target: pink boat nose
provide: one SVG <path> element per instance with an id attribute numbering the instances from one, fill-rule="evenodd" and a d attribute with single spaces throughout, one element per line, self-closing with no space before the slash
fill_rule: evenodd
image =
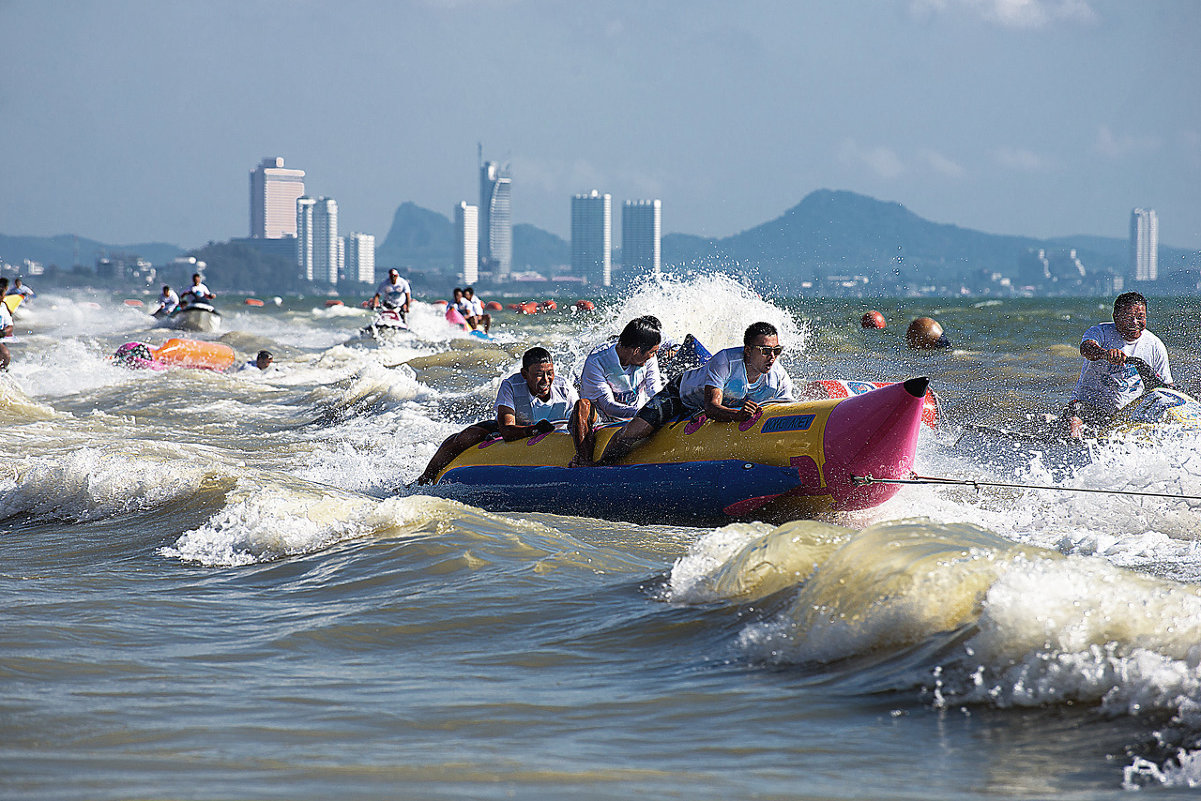
<path id="1" fill-rule="evenodd" d="M 884 502 L 899 490 L 899 486 L 880 484 L 857 486 L 852 477 L 904 478 L 909 475 L 914 461 L 923 408 L 929 379 L 921 376 L 842 400 L 831 412 L 824 431 L 824 477 L 831 494 L 833 510 L 850 510 L 870 507 Z"/>

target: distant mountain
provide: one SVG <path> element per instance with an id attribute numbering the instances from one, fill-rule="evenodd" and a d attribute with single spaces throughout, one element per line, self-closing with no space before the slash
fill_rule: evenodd
<path id="1" fill-rule="evenodd" d="M 421 207 L 411 202 L 405 202 L 398 207 L 386 238 L 376 249 L 376 262 L 379 267 L 400 266 L 439 269 L 447 267 L 453 262 L 453 222 L 444 215 Z"/>
<path id="2" fill-rule="evenodd" d="M 454 223 L 444 215 L 421 207 L 411 202 L 405 202 L 396 210 L 389 232 L 375 254 L 379 266 L 398 266 L 410 269 L 429 270 L 446 270 L 451 266 L 454 256 Z M 544 269 L 570 263 L 570 246 L 561 237 L 528 224 L 515 224 L 513 228 L 513 264 L 516 269 Z"/>
<path id="3" fill-rule="evenodd" d="M 571 259 L 569 242 L 554 234 L 528 224 L 516 224 L 513 228 L 513 265 L 516 270 L 532 269 L 542 271 L 570 264 Z"/>
<path id="4" fill-rule="evenodd" d="M 902 206 L 845 191 L 818 190 L 809 195 L 778 218 L 726 238 L 715 240 L 673 236 L 663 238 L 663 261 L 680 265 L 696 259 L 715 259 L 758 269 L 764 275 L 783 280 L 837 274 L 892 275 L 903 278 L 932 274 L 943 279 L 983 269 L 1014 273 L 1019 255 L 1030 247 L 1047 247 L 1036 239 L 988 234 L 925 220 Z"/>
<path id="5" fill-rule="evenodd" d="M 113 245 L 67 234 L 49 237 L 9 236 L 0 234 L 0 259 L 18 266 L 26 259 L 41 263 L 45 266 L 55 265 L 67 271 L 76 264 L 76 253 L 80 264 L 92 267 L 98 258 L 120 255 L 135 255 L 157 264 L 168 262 L 184 253 L 183 248 L 165 243 L 144 243 L 124 245 Z"/>

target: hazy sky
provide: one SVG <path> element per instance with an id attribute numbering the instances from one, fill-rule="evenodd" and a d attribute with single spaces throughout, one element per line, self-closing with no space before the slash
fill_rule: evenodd
<path id="1" fill-rule="evenodd" d="M 710 0 L 435 0 L 400 2 L 349 0 L 0 0 L 0 234 L 25 235 L 77 234 L 114 244 L 164 240 L 187 248 L 248 234 L 248 174 L 264 156 L 284 156 L 287 166 L 306 170 L 306 191 L 338 200 L 341 229 L 385 236 L 397 205 L 407 200 L 450 216 L 457 201 L 478 202 L 477 142 L 487 158 L 511 164 L 514 220 L 569 236 L 571 195 L 596 189 L 613 194 L 615 212 L 625 199 L 661 198 L 665 231 L 724 237 L 776 217 L 816 188 L 844 189 L 903 204 L 924 218 L 989 232 L 1041 236 L 1091 234 L 1125 238 L 1132 207 L 1152 207 L 1159 213 L 1161 244 L 1201 248 L 1201 2 L 1178 0 L 785 0 L 774 2 Z"/>

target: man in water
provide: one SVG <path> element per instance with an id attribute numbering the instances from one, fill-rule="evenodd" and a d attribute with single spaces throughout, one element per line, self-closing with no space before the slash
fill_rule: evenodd
<path id="1" fill-rule="evenodd" d="M 397 269 L 392 268 L 385 279 L 380 283 L 369 305 L 373 308 L 377 308 L 381 306 L 386 309 L 398 311 L 402 320 L 406 323 L 411 301 L 411 288 L 409 282 L 401 277 Z"/>
<path id="2" fill-rule="evenodd" d="M 202 300 L 213 300 L 215 296 L 202 281 L 199 273 L 192 274 L 192 284 L 183 294 L 181 298 L 188 306 Z"/>
<path id="3" fill-rule="evenodd" d="M 472 316 L 467 317 L 469 323 L 474 328 L 482 327 L 485 333 L 489 333 L 491 321 L 490 315 L 485 313 L 483 301 L 477 298 L 476 299 L 473 287 L 469 286 L 463 289 L 463 297 L 470 305 Z"/>
<path id="4" fill-rule="evenodd" d="M 793 400 L 791 380 L 777 360 L 783 350 L 779 342 L 777 329 L 768 322 L 755 322 L 744 331 L 744 346 L 720 350 L 703 366 L 688 371 L 670 382 L 647 403 L 608 444 L 597 464 L 611 465 L 643 444 L 655 432 L 669 422 L 685 414 L 696 416 L 703 412 L 712 420 L 722 422 L 740 422 L 748 420 L 760 413 L 762 403 Z"/>
<path id="5" fill-rule="evenodd" d="M 151 315 L 155 317 L 164 317 L 168 315 L 179 306 L 179 296 L 167 285 L 162 285 L 162 294 L 158 297 L 159 306 Z"/>
<path id="6" fill-rule="evenodd" d="M 1123 407 L 1139 397 L 1146 389 L 1137 369 L 1127 362 L 1128 358 L 1137 358 L 1147 363 L 1165 383 L 1171 384 L 1172 377 L 1166 348 L 1161 340 L 1147 329 L 1147 300 L 1139 292 L 1128 292 L 1117 296 L 1113 308 L 1113 322 L 1091 326 L 1083 335 L 1080 351 L 1085 360 L 1065 416 L 1070 437 L 1082 438 L 1086 424 L 1095 425 L 1106 423 Z"/>
<path id="7" fill-rule="evenodd" d="M 505 440 L 510 442 L 550 432 L 566 424 L 579 396 L 566 380 L 556 374 L 552 356 L 545 348 L 535 347 L 524 352 L 521 370 L 501 382 L 494 406 L 495 417 L 472 425 L 446 439 L 440 446 L 416 482 L 421 485 L 433 483 L 440 472 L 465 450 L 499 433 Z"/>
<path id="8" fill-rule="evenodd" d="M 594 465 L 595 425 L 599 422 L 626 422 L 632 419 L 641 407 L 663 387 L 657 357 L 661 342 L 660 321 L 649 315 L 631 320 L 622 331 L 616 342 L 604 344 L 594 349 L 585 360 L 580 379 L 580 399 L 572 413 L 573 432 L 581 432 L 576 442 L 577 452 L 569 467 Z"/>
<path id="9" fill-rule="evenodd" d="M 260 371 L 266 371 L 273 363 L 273 356 L 268 350 L 260 350 L 257 354 L 254 360 L 246 362 L 241 369 L 244 370 L 256 369 Z"/>

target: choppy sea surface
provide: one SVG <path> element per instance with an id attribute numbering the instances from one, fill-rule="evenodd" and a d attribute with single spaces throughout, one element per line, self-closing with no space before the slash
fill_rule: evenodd
<path id="1" fill-rule="evenodd" d="M 163 342 L 172 335 L 119 295 L 56 292 L 50 285 L 19 311 L 12 367 L 0 380 L 5 445 L 0 489 L 0 797 L 16 799 L 629 799 L 931 799 L 1193 797 L 1201 778 L 1201 442 L 1193 435 L 1094 442 L 1086 458 L 1061 465 L 1015 441 L 963 443 L 965 424 L 1004 428 L 1060 410 L 1078 374 L 1080 333 L 1110 316 L 1110 299 L 824 301 L 760 296 L 730 277 L 660 278 L 586 313 L 496 314 L 491 343 L 461 335 L 425 297 L 412 314 L 412 330 L 378 342 L 359 333 L 370 317 L 354 297 L 328 308 L 321 297 L 256 307 L 222 296 L 223 331 L 192 336 L 228 343 L 244 362 L 264 347 L 277 357 L 271 371 L 123 370 L 108 358 L 125 341 Z M 646 312 L 660 317 L 670 338 L 694 332 L 711 350 L 737 344 L 746 325 L 761 318 L 779 325 L 792 378 L 890 380 L 928 374 L 944 405 L 944 424 L 921 435 L 917 473 L 1017 486 L 907 486 L 880 508 L 815 521 L 694 528 L 536 514 L 494 514 L 453 493 L 409 487 L 442 438 L 488 413 L 497 385 L 530 345 L 547 345 L 562 372 L 577 373 L 588 350 Z M 1197 300 L 1152 299 L 1149 326 L 1168 344 L 1177 380 L 1194 388 L 1201 377 Z M 902 342 L 908 320 L 934 316 L 955 345 L 950 351 L 912 352 Z M 859 315 L 875 307 L 890 321 L 883 331 L 860 330 Z"/>

